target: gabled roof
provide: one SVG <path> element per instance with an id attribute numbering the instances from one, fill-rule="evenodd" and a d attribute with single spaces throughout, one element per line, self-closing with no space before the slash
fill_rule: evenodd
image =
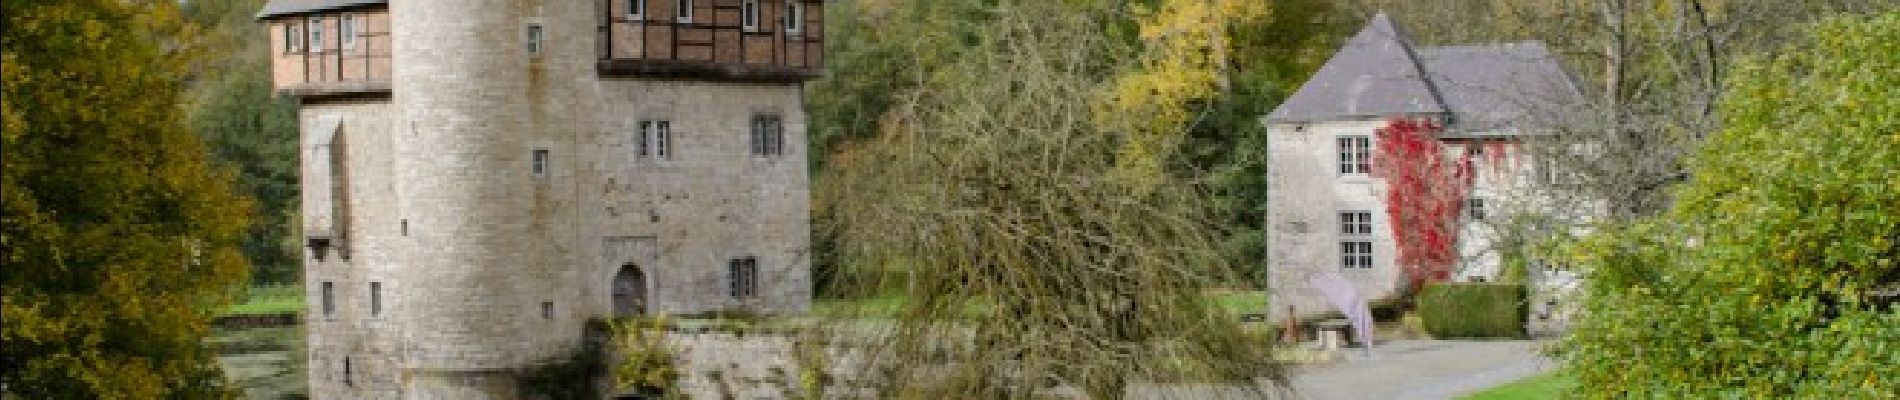
<path id="1" fill-rule="evenodd" d="M 1271 120 L 1290 122 L 1341 119 L 1351 117 L 1377 117 L 1386 115 L 1443 113 L 1448 110 L 1423 75 L 1409 40 L 1384 13 L 1380 13 L 1364 28 L 1354 36 L 1296 92 L 1267 117 Z"/>
<path id="2" fill-rule="evenodd" d="M 1377 16 L 1267 118 L 1274 122 L 1296 122 L 1384 118 L 1404 115 L 1437 114 L 1451 117 L 1455 130 L 1482 131 L 1542 116 L 1582 99 L 1579 90 L 1546 46 L 1539 42 L 1415 48 L 1385 13 Z"/>
<path id="3" fill-rule="evenodd" d="M 1547 47 L 1542 42 L 1525 42 L 1490 45 L 1431 47 L 1421 49 L 1419 56 L 1429 79 L 1439 91 L 1446 107 L 1454 117 L 1454 129 L 1468 132 L 1485 131 L 1512 125 L 1521 125 L 1552 121 L 1562 111 L 1581 100 L 1580 91 Z"/>
<path id="4" fill-rule="evenodd" d="M 387 0 L 270 0 L 257 15 L 257 19 L 264 19 L 310 13 L 339 10 L 367 6 L 386 5 Z"/>

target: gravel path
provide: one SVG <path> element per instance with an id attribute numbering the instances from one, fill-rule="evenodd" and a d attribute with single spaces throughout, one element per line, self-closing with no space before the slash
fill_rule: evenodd
<path id="1" fill-rule="evenodd" d="M 1396 399 L 1447 399 L 1539 374 L 1557 367 L 1555 362 L 1537 353 L 1545 341 L 1423 341 L 1397 341 L 1376 346 L 1368 355 L 1357 349 L 1346 349 L 1347 360 L 1337 363 L 1307 367 L 1293 372 L 1294 397 L 1319 400 Z"/>

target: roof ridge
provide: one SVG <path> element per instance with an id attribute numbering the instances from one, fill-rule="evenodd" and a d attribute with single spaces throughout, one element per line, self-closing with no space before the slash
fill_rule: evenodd
<path id="1" fill-rule="evenodd" d="M 1437 104 L 1437 108 L 1451 114 L 1453 110 L 1430 75 L 1411 40 L 1404 32 L 1397 22 L 1392 20 L 1385 12 L 1381 11 L 1375 16 L 1374 24 L 1382 20 L 1392 32 L 1393 39 L 1398 44 L 1419 80 L 1425 87 L 1431 101 Z"/>

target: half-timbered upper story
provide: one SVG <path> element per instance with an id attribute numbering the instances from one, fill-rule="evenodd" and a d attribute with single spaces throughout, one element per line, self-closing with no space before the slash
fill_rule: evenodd
<path id="1" fill-rule="evenodd" d="M 636 78 L 752 82 L 797 83 L 820 76 L 823 64 L 824 0 L 596 0 L 593 21 L 545 21 L 549 23 L 592 24 L 597 27 L 597 72 L 601 78 Z M 282 94 L 296 96 L 387 95 L 391 89 L 392 49 L 388 0 L 271 0 L 257 16 L 269 29 L 274 87 Z M 522 40 L 546 40 L 530 30 Z M 522 29 L 514 26 L 499 26 L 494 29 Z"/>
<path id="2" fill-rule="evenodd" d="M 270 54 L 274 83 L 280 93 L 301 96 L 364 94 L 387 94 L 390 89 L 392 54 L 389 16 L 386 2 L 381 0 L 277 0 L 269 3 L 257 16 L 267 25 L 271 43 Z"/>
<path id="3" fill-rule="evenodd" d="M 718 80 L 799 82 L 819 75 L 823 61 L 824 2 L 820 0 L 607 0 L 611 3 L 602 9 L 599 71 L 604 76 L 705 79 Z"/>

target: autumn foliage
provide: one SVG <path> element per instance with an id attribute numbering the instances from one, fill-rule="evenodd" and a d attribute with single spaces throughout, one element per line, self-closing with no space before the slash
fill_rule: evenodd
<path id="1" fill-rule="evenodd" d="M 1373 158 L 1373 173 L 1386 181 L 1386 207 L 1397 250 L 1397 264 L 1405 270 L 1410 287 L 1415 288 L 1428 281 L 1443 281 L 1449 279 L 1451 266 L 1456 262 L 1457 224 L 1473 175 L 1468 155 L 1454 158 L 1446 156 L 1435 134 L 1442 128 L 1431 121 L 1397 119 L 1376 131 L 1377 144 Z"/>

